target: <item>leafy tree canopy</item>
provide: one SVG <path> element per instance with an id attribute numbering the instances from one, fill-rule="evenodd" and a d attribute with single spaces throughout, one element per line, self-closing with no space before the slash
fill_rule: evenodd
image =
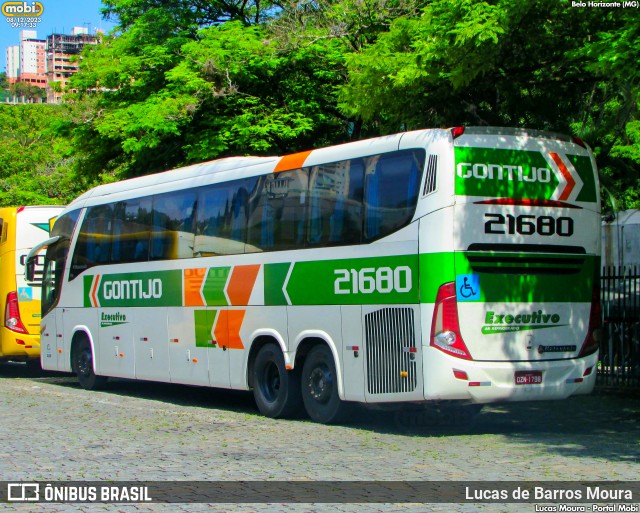
<path id="1" fill-rule="evenodd" d="M 62 204 L 68 202 L 91 185 L 84 177 L 75 173 L 73 151 L 69 144 L 68 133 L 68 109 L 64 106 L 20 104 L 18 105 L 0 105 L 0 206 L 15 206 L 35 204 Z"/>
<path id="2" fill-rule="evenodd" d="M 66 140 L 70 161 L 65 168 L 90 181 L 105 181 L 156 172 L 184 164 L 230 155 L 285 153 L 409 129 L 467 124 L 526 127 L 571 133 L 582 138 L 594 148 L 603 182 L 622 208 L 640 207 L 640 70 L 640 19 L 633 10 L 575 8 L 568 0 L 298 0 L 103 0 L 105 16 L 117 20 L 118 26 L 101 44 L 85 48 L 79 73 L 72 80 L 61 125 L 50 129 Z"/>

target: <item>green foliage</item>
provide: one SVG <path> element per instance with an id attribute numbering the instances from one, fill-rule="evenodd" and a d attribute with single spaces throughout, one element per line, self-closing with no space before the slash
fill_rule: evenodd
<path id="1" fill-rule="evenodd" d="M 82 163 L 84 171 L 95 177 L 105 173 L 117 177 L 133 176 L 163 170 L 182 164 L 232 154 L 258 154 L 293 151 L 321 143 L 330 144 L 346 133 L 347 126 L 337 115 L 333 94 L 342 76 L 334 70 L 342 55 L 334 43 L 282 51 L 262 25 L 247 26 L 244 19 L 205 28 L 194 34 L 173 18 L 169 9 L 151 9 L 136 17 L 122 34 L 86 51 L 80 72 L 74 77 L 71 87 L 82 92 L 73 99 L 90 107 L 87 117 L 74 130 L 76 147 L 83 154 Z"/>
<path id="2" fill-rule="evenodd" d="M 517 3 L 506 0 L 434 0 L 417 16 L 403 16 L 392 21 L 388 32 L 381 34 L 374 43 L 346 57 L 349 79 L 340 90 L 340 106 L 347 115 L 361 118 L 380 134 L 412 128 L 469 124 L 527 127 L 574 133 L 593 145 L 602 172 L 603 182 L 618 193 L 619 202 L 626 208 L 640 206 L 633 195 L 621 191 L 638 189 L 637 141 L 632 123 L 638 119 L 638 63 L 640 56 L 640 19 L 629 9 L 579 9 L 555 0 L 523 0 Z"/>
<path id="3" fill-rule="evenodd" d="M 22 82 L 19 82 L 9 85 L 9 92 L 12 97 L 24 98 L 28 100 L 41 99 L 46 98 L 46 91 L 42 88 L 28 83 Z"/>
<path id="4" fill-rule="evenodd" d="M 34 121 L 43 111 L 19 115 L 16 124 L 0 117 L 0 200 L 66 201 L 75 191 L 90 184 L 156 172 L 186 164 L 230 155 L 281 154 L 409 129 L 467 124 L 524 127 L 574 133 L 593 146 L 604 184 L 622 208 L 640 207 L 640 19 L 632 9 L 575 9 L 569 0 L 311 0 L 248 1 L 244 0 L 103 0 L 105 16 L 118 20 L 118 28 L 98 45 L 85 47 L 80 72 L 73 77 L 64 107 L 51 108 L 53 120 Z"/>
<path id="5" fill-rule="evenodd" d="M 612 9 L 603 19 L 593 37 L 586 41 L 583 47 L 575 51 L 574 56 L 581 59 L 594 81 L 588 105 L 583 114 L 582 123 L 573 125 L 580 135 L 592 142 L 600 168 L 603 183 L 613 195 L 619 209 L 640 208 L 640 71 L 637 66 L 640 59 L 640 17 L 626 9 Z M 609 194 L 602 197 L 608 202 Z"/>
<path id="6" fill-rule="evenodd" d="M 85 180 L 76 176 L 72 171 L 73 155 L 67 138 L 61 135 L 65 121 L 65 108 L 59 106 L 23 104 L 19 105 L 0 105 L 0 206 L 38 204 L 61 204 L 69 201 L 83 190 L 88 184 Z"/>
<path id="7" fill-rule="evenodd" d="M 182 49 L 186 59 L 167 75 L 175 91 L 188 92 L 191 99 L 201 101 L 188 131 L 185 148 L 187 161 L 197 161 L 227 154 L 262 154 L 292 152 L 317 144 L 330 143 L 345 130 L 334 117 L 325 111 L 339 77 L 334 71 L 335 64 L 331 59 L 340 59 L 340 54 L 331 46 L 313 46 L 303 49 L 281 52 L 262 27 L 244 27 L 236 22 L 202 30 L 200 41 L 187 44 Z"/>

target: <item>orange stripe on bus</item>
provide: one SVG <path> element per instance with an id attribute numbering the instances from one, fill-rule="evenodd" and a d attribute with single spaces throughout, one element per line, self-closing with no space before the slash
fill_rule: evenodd
<path id="1" fill-rule="evenodd" d="M 231 349 L 245 349 L 239 333 L 242 325 L 245 314 L 245 310 L 228 310 L 228 334 L 229 332 L 228 347 Z"/>
<path id="2" fill-rule="evenodd" d="M 214 334 L 218 347 L 226 346 L 229 349 L 245 349 L 240 335 L 240 331 L 245 314 L 245 310 L 221 310 L 218 315 L 214 330 Z"/>
<path id="3" fill-rule="evenodd" d="M 558 200 L 567 200 L 569 197 L 576 184 L 575 180 L 566 166 L 564 162 L 561 158 L 559 154 L 550 151 L 550 155 L 558 167 L 561 172 L 567 183 Z"/>
<path id="4" fill-rule="evenodd" d="M 302 168 L 307 157 L 311 154 L 312 150 L 302 152 L 289 155 L 283 156 L 277 164 L 273 172 L 278 172 Z"/>
<path id="5" fill-rule="evenodd" d="M 100 280 L 100 275 L 96 275 L 94 278 L 94 282 L 91 293 L 91 297 L 93 301 L 93 306 L 95 307 L 99 306 L 99 303 L 96 295 Z"/>
<path id="6" fill-rule="evenodd" d="M 207 270 L 206 268 L 199 268 L 195 269 L 184 269 L 184 305 L 187 306 L 206 306 L 205 305 L 201 292 L 202 284 L 206 276 Z"/>
<path id="7" fill-rule="evenodd" d="M 226 310 L 219 310 L 216 316 L 215 323 L 213 331 L 214 340 L 216 341 L 217 347 L 221 348 L 224 346 L 228 346 L 228 319 Z"/>
<path id="8" fill-rule="evenodd" d="M 260 264 L 254 265 L 235 266 L 232 272 L 227 288 L 227 294 L 230 301 L 231 305 L 239 305 L 243 306 L 248 305 L 249 300 L 260 268 Z"/>

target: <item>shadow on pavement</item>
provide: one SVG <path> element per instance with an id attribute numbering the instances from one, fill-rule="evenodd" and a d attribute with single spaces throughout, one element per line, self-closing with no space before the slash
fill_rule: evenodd
<path id="1" fill-rule="evenodd" d="M 441 424 L 433 421 L 433 417 L 417 412 L 410 414 L 371 409 L 356 404 L 347 426 L 355 429 L 395 435 L 415 437 L 475 437 L 481 435 L 501 435 L 522 443 L 541 444 L 545 450 L 568 456 L 586 456 L 618 461 L 640 462 L 640 399 L 636 397 L 623 397 L 614 393 L 597 393 L 587 396 L 578 396 L 565 400 L 490 404 L 470 422 L 452 422 Z M 164 402 L 181 406 L 219 409 L 259 416 L 251 393 L 210 388 L 119 379 L 111 379 L 103 392 L 117 395 Z M 27 379 L 59 386 L 78 389 L 79 385 L 75 377 L 69 374 L 44 371 L 19 363 L 0 363 L 0 378 Z M 282 422 L 311 422 L 305 419 Z"/>

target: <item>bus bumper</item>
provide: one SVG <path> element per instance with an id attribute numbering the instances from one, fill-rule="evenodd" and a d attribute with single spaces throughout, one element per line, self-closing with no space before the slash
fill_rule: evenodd
<path id="1" fill-rule="evenodd" d="M 0 329 L 0 357 L 7 360 L 22 361 L 39 358 L 40 354 L 40 337 L 37 335 L 19 334 L 4 327 Z"/>
<path id="2" fill-rule="evenodd" d="M 425 400 L 461 400 L 476 403 L 487 403 L 497 401 L 518 401 L 564 399 L 572 395 L 590 393 L 594 387 L 597 373 L 598 353 L 577 359 L 567 360 L 527 362 L 477 362 L 464 360 L 447 355 L 433 347 L 427 347 L 424 352 Z"/>

